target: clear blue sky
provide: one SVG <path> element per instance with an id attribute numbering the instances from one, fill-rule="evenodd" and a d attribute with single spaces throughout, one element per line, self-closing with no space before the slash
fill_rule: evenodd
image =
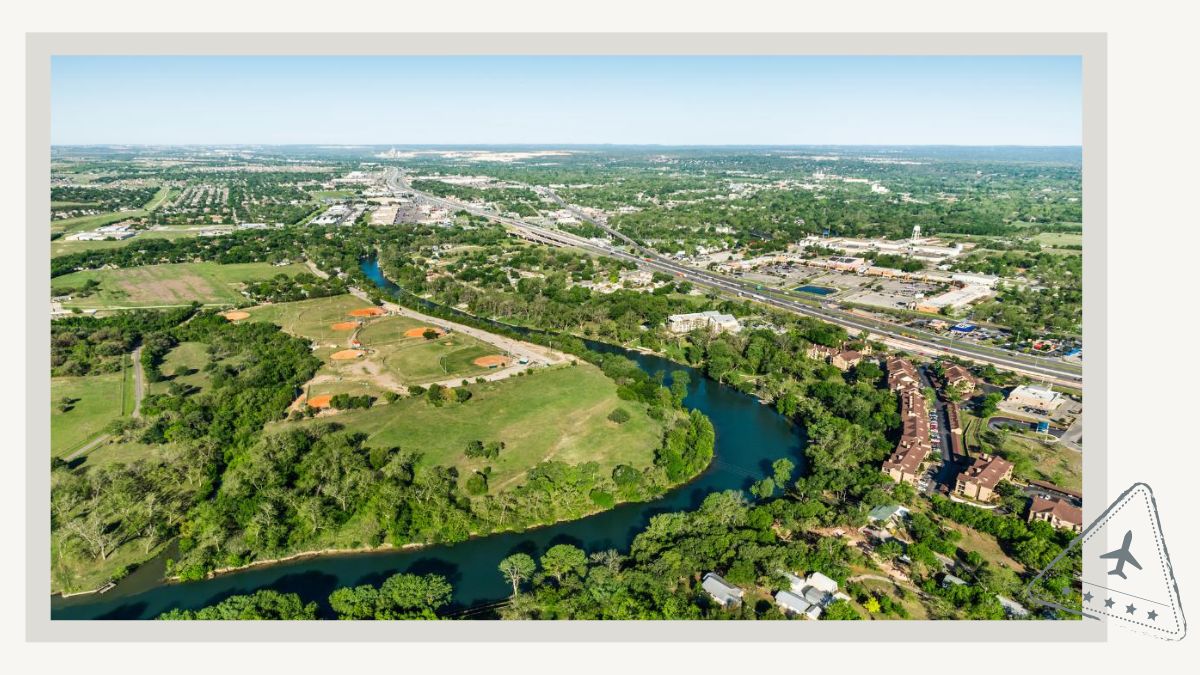
<path id="1" fill-rule="evenodd" d="M 1081 59 L 1071 57 L 490 57 L 55 57 L 52 64 L 52 143 L 57 144 L 563 144 L 576 143 L 673 144 L 846 144 L 1077 145 L 1081 143 Z"/>

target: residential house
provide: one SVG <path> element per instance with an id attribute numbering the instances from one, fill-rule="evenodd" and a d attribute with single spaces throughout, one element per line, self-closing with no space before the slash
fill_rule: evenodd
<path id="1" fill-rule="evenodd" d="M 744 590 L 730 584 L 719 575 L 710 572 L 704 575 L 702 582 L 702 587 L 717 603 L 726 608 L 735 608 L 740 606 L 744 595 Z"/>
<path id="2" fill-rule="evenodd" d="M 1062 499 L 1054 498 L 1046 499 L 1039 496 L 1034 496 L 1029 509 L 1028 518 L 1029 523 L 1038 520 L 1047 522 L 1056 528 L 1069 529 L 1077 533 L 1082 531 L 1083 518 L 1081 509 Z"/>
<path id="3" fill-rule="evenodd" d="M 902 428 L 900 439 L 894 451 L 883 463 L 881 470 L 896 482 L 918 483 L 921 472 L 921 465 L 932 451 L 931 429 L 925 399 L 915 367 L 907 360 L 893 357 L 887 360 L 889 388 L 899 393 Z"/>
<path id="4" fill-rule="evenodd" d="M 967 368 L 957 364 L 952 364 L 944 368 L 944 377 L 947 388 L 953 388 L 963 393 L 968 395 L 974 391 L 977 383 L 975 379 Z"/>
<path id="5" fill-rule="evenodd" d="M 842 371 L 848 370 L 862 361 L 863 355 L 861 352 L 852 350 L 842 350 L 832 355 L 829 360 L 829 363 Z"/>
<path id="6" fill-rule="evenodd" d="M 1012 475 L 1013 466 L 1010 462 L 994 456 L 982 454 L 975 461 L 972 466 L 960 473 L 956 480 L 956 493 L 963 496 L 980 501 L 990 501 L 994 498 L 997 485 L 1002 481 L 1010 479 Z"/>

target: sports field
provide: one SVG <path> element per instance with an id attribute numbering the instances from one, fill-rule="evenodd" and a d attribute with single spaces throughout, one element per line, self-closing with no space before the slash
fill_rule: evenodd
<path id="1" fill-rule="evenodd" d="M 63 456 L 69 454 L 103 431 L 110 421 L 121 416 L 123 405 L 123 377 L 121 372 L 76 377 L 51 377 L 51 456 Z M 59 401 L 65 397 L 72 399 L 71 408 L 65 412 L 59 411 Z"/>
<path id="2" fill-rule="evenodd" d="M 336 342 L 340 347 L 344 347 L 350 333 L 342 327 L 334 328 L 334 324 L 343 323 L 351 319 L 350 311 L 372 307 L 370 303 L 352 295 L 344 294 L 336 296 L 308 300 L 251 307 L 245 310 L 251 315 L 248 320 L 269 322 L 280 326 L 285 332 L 319 342 Z"/>
<path id="3" fill-rule="evenodd" d="M 423 463 L 457 467 L 462 476 L 491 465 L 491 493 L 520 483 L 528 469 L 541 462 L 553 459 L 573 464 L 595 461 L 605 473 L 623 462 L 639 468 L 651 465 L 663 431 L 662 424 L 649 418 L 643 405 L 618 399 L 615 384 L 593 366 L 582 364 L 534 371 L 532 375 L 469 386 L 474 395 L 468 402 L 435 407 L 422 398 L 403 399 L 393 404 L 340 413 L 335 420 L 349 429 L 369 434 L 368 446 L 396 446 L 421 453 Z M 468 459 L 464 453 L 468 441 L 502 441 L 507 445 L 496 460 Z M 631 413 L 631 420 L 619 425 L 606 419 L 610 412 L 619 406 Z M 270 425 L 270 431 L 278 431 L 290 424 L 312 424 L 312 420 L 301 422 L 283 422 Z"/>
<path id="4" fill-rule="evenodd" d="M 241 283 L 268 279 L 280 274 L 293 275 L 308 271 L 306 266 L 299 264 L 276 266 L 268 263 L 222 264 L 211 262 L 168 264 L 126 268 L 83 271 L 61 276 L 51 280 L 52 291 L 80 287 L 90 278 L 100 282 L 100 289 L 90 296 L 63 302 L 65 308 L 96 309 L 151 307 L 184 305 L 195 301 L 207 304 L 233 304 L 246 299 L 240 292 Z"/>

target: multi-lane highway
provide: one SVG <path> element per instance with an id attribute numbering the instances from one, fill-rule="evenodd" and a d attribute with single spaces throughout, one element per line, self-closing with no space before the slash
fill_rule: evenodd
<path id="1" fill-rule="evenodd" d="M 518 231 L 522 236 L 553 245 L 573 247 L 633 262 L 642 268 L 667 273 L 696 284 L 729 293 L 773 307 L 816 318 L 841 326 L 854 333 L 865 331 L 875 338 L 897 346 L 925 353 L 943 353 L 1017 372 L 1060 385 L 1077 387 L 1082 385 L 1082 373 L 1079 367 L 1052 360 L 969 343 L 823 306 L 814 306 L 757 290 L 753 285 L 679 263 L 663 257 L 565 203 L 551 191 L 550 196 L 582 219 L 604 230 L 631 250 L 600 243 L 561 231 L 553 230 L 497 214 L 492 211 L 413 189 L 398 170 L 388 169 L 387 181 L 392 190 L 411 192 L 434 204 L 488 218 Z"/>

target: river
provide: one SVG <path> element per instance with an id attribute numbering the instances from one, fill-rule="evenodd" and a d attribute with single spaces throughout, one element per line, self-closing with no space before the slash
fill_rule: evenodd
<path id="1" fill-rule="evenodd" d="M 657 356 L 633 352 L 602 343 L 588 342 L 589 349 L 626 354 L 647 372 L 686 370 L 692 378 L 684 405 L 702 411 L 712 420 L 716 434 L 716 451 L 712 465 L 697 478 L 653 502 L 628 504 L 584 518 L 519 533 L 501 533 L 472 539 L 453 545 L 436 545 L 419 549 L 319 556 L 253 568 L 200 581 L 184 583 L 166 583 L 161 580 L 162 560 L 151 561 L 105 594 L 52 598 L 51 613 L 53 619 L 150 619 L 171 608 L 194 609 L 220 601 L 229 596 L 267 588 L 299 594 L 305 601 L 318 601 L 322 616 L 333 617 L 326 598 L 337 587 L 379 583 L 397 572 L 436 573 L 444 576 L 454 585 L 453 613 L 502 601 L 512 589 L 497 570 L 498 562 L 515 551 L 537 556 L 553 545 L 569 542 L 590 552 L 612 548 L 627 551 L 634 537 L 655 514 L 694 508 L 710 493 L 732 489 L 747 489 L 752 482 L 770 473 L 770 462 L 787 456 L 803 471 L 803 431 L 756 399 L 705 377 L 702 373 Z M 400 290 L 383 276 L 376 261 L 364 261 L 363 272 L 382 288 L 394 293 Z"/>

